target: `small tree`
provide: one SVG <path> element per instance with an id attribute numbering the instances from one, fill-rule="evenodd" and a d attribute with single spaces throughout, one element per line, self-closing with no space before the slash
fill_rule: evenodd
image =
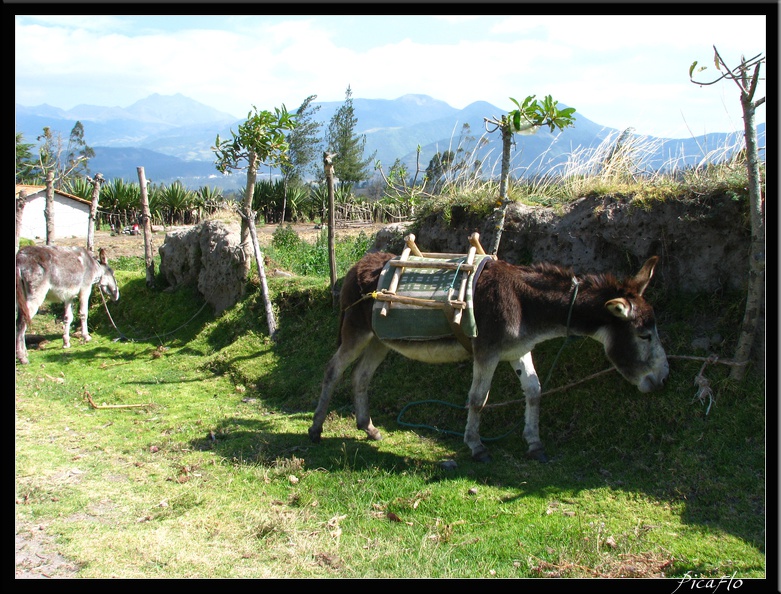
<path id="1" fill-rule="evenodd" d="M 277 331 L 267 285 L 262 254 L 260 250 L 255 229 L 255 214 L 252 209 L 252 204 L 258 168 L 261 165 L 280 167 L 289 163 L 288 151 L 289 147 L 284 131 L 294 130 L 296 124 L 294 115 L 289 114 L 283 103 L 282 108 L 275 108 L 273 113 L 267 110 L 259 111 L 253 106 L 254 113 L 249 111 L 246 121 L 238 127 L 238 133 L 231 131 L 232 138 L 223 141 L 217 134 L 215 146 L 211 148 L 217 156 L 216 167 L 222 173 L 232 169 L 247 169 L 247 178 L 243 205 L 239 212 L 242 218 L 241 233 L 241 243 L 245 252 L 243 276 L 248 277 L 251 259 L 254 254 L 256 260 L 264 297 L 270 336 L 274 337 Z"/>
<path id="2" fill-rule="evenodd" d="M 34 174 L 36 164 L 34 160 L 32 152 L 33 144 L 23 142 L 23 133 L 15 133 L 16 152 L 15 157 L 15 176 L 17 184 L 32 183 L 36 180 Z"/>
<path id="3" fill-rule="evenodd" d="M 376 152 L 366 159 L 363 158 L 366 141 L 365 135 L 359 135 L 355 134 L 357 119 L 354 114 L 351 89 L 349 85 L 345 94 L 345 102 L 337 111 L 329 122 L 326 143 L 328 152 L 336 157 L 333 162 L 334 176 L 339 179 L 342 184 L 353 184 L 371 178 L 371 169 L 370 165 L 374 160 Z"/>
<path id="4" fill-rule="evenodd" d="M 570 126 L 574 126 L 574 119 L 575 108 L 557 109 L 558 101 L 554 101 L 550 95 L 546 96 L 542 101 L 536 100 L 534 95 L 527 97 L 522 104 L 511 97 L 510 100 L 518 107 L 498 120 L 494 118 L 484 118 L 487 132 L 491 133 L 500 130 L 502 137 L 502 158 L 499 197 L 497 203 L 501 210 L 500 219 L 490 252 L 496 256 L 503 229 L 507 204 L 507 181 L 509 176 L 511 147 L 514 142 L 513 138 L 514 134 L 533 134 L 543 126 L 548 126 L 551 132 L 557 128 L 561 130 Z"/>
<path id="5" fill-rule="evenodd" d="M 321 133 L 322 123 L 313 119 L 322 106 L 312 104 L 318 95 L 310 95 L 296 111 L 296 127 L 288 134 L 289 156 L 289 163 L 282 165 L 281 170 L 283 175 L 284 191 L 281 222 L 284 222 L 287 208 L 289 185 L 291 181 L 303 181 L 309 173 L 314 177 L 318 177 L 318 173 L 315 168 L 317 164 L 316 160 L 321 151 Z"/>
<path id="6" fill-rule="evenodd" d="M 54 132 L 48 127 L 43 127 L 43 134 L 36 138 L 43 143 L 39 149 L 39 159 L 38 168 L 44 177 L 46 188 L 46 204 L 44 210 L 46 222 L 46 245 L 54 244 L 55 236 L 54 205 L 54 190 L 59 188 L 71 177 L 88 171 L 87 165 L 90 158 L 94 157 L 94 150 L 85 144 L 83 137 L 84 133 L 82 122 L 77 121 L 71 131 L 67 147 L 63 142 L 60 133 Z"/>
<path id="7" fill-rule="evenodd" d="M 246 121 L 238 127 L 238 133 L 231 131 L 232 138 L 223 140 L 217 134 L 215 146 L 211 148 L 217 156 L 216 167 L 221 173 L 231 170 L 247 169 L 247 176 L 243 206 L 241 233 L 241 241 L 247 256 L 247 264 L 244 272 L 245 278 L 249 271 L 249 262 L 252 255 L 249 242 L 249 221 L 254 222 L 254 214 L 251 209 L 258 169 L 261 165 L 280 167 L 289 163 L 288 151 L 289 147 L 285 133 L 295 128 L 294 116 L 283 106 L 272 111 L 258 111 L 257 107 L 253 106 L 254 113 L 249 111 Z"/>
<path id="8" fill-rule="evenodd" d="M 45 180 L 50 171 L 53 175 L 53 184 L 56 189 L 60 189 L 71 178 L 85 175 L 89 172 L 88 161 L 95 156 L 94 150 L 84 142 L 84 128 L 80 121 L 77 121 L 70 133 L 67 145 L 63 140 L 61 133 L 52 130 L 48 127 L 43 127 L 43 133 L 36 138 L 41 144 L 39 148 L 39 159 L 36 172 Z"/>
<path id="9" fill-rule="evenodd" d="M 759 323 L 761 309 L 764 293 L 766 259 L 765 254 L 765 219 L 764 198 L 762 194 L 755 117 L 756 108 L 764 104 L 765 96 L 754 101 L 762 64 L 766 61 L 764 56 L 760 54 L 748 60 L 741 56 L 740 64 L 734 68 L 729 68 L 714 45 L 714 63 L 717 70 L 726 69 L 723 73 L 712 81 L 705 82 L 694 80 L 694 74 L 698 61 L 693 62 L 689 69 L 690 82 L 703 86 L 709 86 L 726 79 L 734 82 L 739 88 L 744 124 L 752 236 L 749 258 L 749 279 L 746 306 L 735 356 L 735 361 L 744 364 L 731 367 L 731 378 L 739 381 L 744 377 L 746 363 L 749 359 Z M 703 71 L 707 67 L 700 67 L 697 72 Z"/>

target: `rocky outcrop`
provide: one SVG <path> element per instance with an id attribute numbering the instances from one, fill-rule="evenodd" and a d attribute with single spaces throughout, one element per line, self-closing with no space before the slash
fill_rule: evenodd
<path id="1" fill-rule="evenodd" d="M 164 244 L 159 249 L 160 259 L 160 274 L 171 289 L 186 285 L 195 286 L 209 304 L 213 306 L 217 314 L 235 305 L 243 296 L 245 283 L 242 273 L 243 251 L 240 246 L 240 231 L 237 225 L 229 227 L 218 221 L 207 221 L 195 226 L 166 233 Z"/>
<path id="2" fill-rule="evenodd" d="M 710 292 L 728 290 L 745 290 L 747 281 L 750 232 L 746 201 L 722 195 L 693 199 L 666 200 L 641 203 L 614 196 L 589 197 L 580 199 L 564 207 L 555 208 L 509 204 L 497 256 L 511 263 L 522 264 L 545 261 L 572 267 L 576 273 L 597 272 L 612 272 L 619 276 L 632 275 L 649 256 L 657 255 L 662 258 L 655 274 L 655 286 L 662 286 L 674 292 Z M 421 250 L 431 252 L 464 253 L 468 245 L 468 236 L 475 231 L 480 232 L 480 241 L 486 251 L 490 251 L 497 225 L 497 218 L 458 217 L 454 212 L 450 224 L 445 224 L 439 216 L 433 216 L 411 229 L 416 235 L 416 243 Z M 398 243 L 383 235 L 381 248 L 392 246 L 398 249 Z"/>

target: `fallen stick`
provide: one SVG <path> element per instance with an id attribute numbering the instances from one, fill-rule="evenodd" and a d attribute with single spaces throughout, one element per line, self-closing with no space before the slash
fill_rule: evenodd
<path id="1" fill-rule="evenodd" d="M 90 405 L 96 409 L 130 408 L 141 407 L 146 407 L 151 406 L 151 403 L 143 404 L 130 404 L 108 405 L 96 405 L 93 400 L 90 394 L 87 391 L 86 396 Z"/>

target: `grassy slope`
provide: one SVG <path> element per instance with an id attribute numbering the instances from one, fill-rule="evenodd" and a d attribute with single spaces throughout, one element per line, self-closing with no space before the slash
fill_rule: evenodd
<path id="1" fill-rule="evenodd" d="M 255 282 L 242 303 L 215 319 L 189 291 L 150 294 L 145 286 L 143 264 L 130 259 L 115 266 L 124 295 L 111 311 L 113 320 L 130 341 L 113 342 L 117 334 L 96 300 L 90 318 L 95 340 L 63 352 L 51 315 L 36 317 L 32 329 L 52 340 L 31 354 L 31 365 L 16 368 L 16 518 L 25 526 L 39 525 L 57 537 L 58 549 L 77 565 L 80 577 L 402 577 L 679 576 L 683 575 L 765 577 L 765 380 L 752 371 L 739 386 L 727 380 L 728 367 L 714 364 L 705 369 L 716 399 L 711 408 L 694 398 L 700 362 L 671 360 L 671 377 L 663 392 L 643 396 L 613 373 L 544 398 L 540 427 L 551 461 L 544 465 L 524 459 L 522 395 L 509 367 L 497 369 L 490 403 L 513 402 L 484 412 L 482 429 L 495 459 L 490 465 L 473 463 L 460 437 L 405 423 L 462 431 L 466 415 L 459 410 L 424 403 L 397 415 L 412 401 L 441 400 L 463 405 L 471 376 L 468 365 L 426 366 L 391 355 L 374 377 L 371 415 L 386 439 L 369 443 L 353 424 L 348 380 L 336 390 L 321 444 L 313 446 L 306 437 L 325 365 L 334 350 L 337 318 L 323 277 L 270 280 L 280 330 L 277 343 L 266 337 L 265 311 Z M 581 340 L 566 346 L 547 389 L 562 386 L 608 367 L 597 343 Z M 692 309 L 671 298 L 657 305 L 661 335 L 669 354 L 705 355 L 690 351 Z M 722 355 L 729 358 L 742 311 L 714 298 L 698 297 L 694 309 L 710 314 L 725 340 Z M 545 378 L 561 343 L 553 340 L 535 353 L 540 378 Z M 97 404 L 147 404 L 136 408 L 92 408 L 87 395 Z M 442 460 L 455 460 L 456 469 L 443 469 Z"/>

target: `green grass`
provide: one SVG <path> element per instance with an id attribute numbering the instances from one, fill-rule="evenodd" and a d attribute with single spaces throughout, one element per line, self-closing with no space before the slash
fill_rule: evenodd
<path id="1" fill-rule="evenodd" d="M 16 522 L 47 531 L 83 578 L 498 577 L 682 577 L 688 572 L 711 577 L 765 578 L 765 379 L 752 368 L 740 384 L 729 380 L 729 367 L 716 364 L 705 369 L 716 396 L 710 411 L 695 398 L 694 378 L 702 362 L 671 359 L 671 376 L 664 391 L 642 395 L 614 373 L 543 398 L 540 428 L 550 459 L 546 465 L 525 459 L 522 394 L 509 365 L 498 368 L 481 428 L 494 458 L 490 464 L 474 463 L 460 437 L 428 428 L 462 431 L 466 416 L 461 410 L 425 403 L 398 414 L 410 402 L 440 400 L 463 405 L 471 377 L 470 365 L 424 365 L 390 354 L 372 383 L 372 417 L 385 439 L 371 443 L 355 428 L 348 378 L 336 388 L 320 445 L 306 438 L 325 366 L 335 349 L 338 313 L 331 304 L 327 275 L 269 279 L 279 331 L 276 342 L 268 338 L 258 280 L 250 279 L 245 299 L 216 318 L 192 290 L 149 291 L 141 258 L 112 262 L 123 293 L 120 301 L 109 306 L 116 330 L 95 295 L 89 317 L 93 341 L 64 350 L 53 313 L 39 313 L 29 330 L 50 340 L 30 353 L 30 365 L 15 368 Z M 695 319 L 708 314 L 725 338 L 722 357 L 730 358 L 742 312 L 738 296 L 704 296 L 686 300 L 654 295 L 662 340 L 670 355 L 689 355 Z M 566 345 L 546 390 L 566 385 L 608 367 L 598 343 L 584 339 Z M 545 379 L 562 342 L 553 340 L 534 351 L 540 377 Z M 273 248 L 275 261 L 302 247 L 290 236 Z M 340 250 L 352 257 L 361 246 L 345 241 Z"/>

